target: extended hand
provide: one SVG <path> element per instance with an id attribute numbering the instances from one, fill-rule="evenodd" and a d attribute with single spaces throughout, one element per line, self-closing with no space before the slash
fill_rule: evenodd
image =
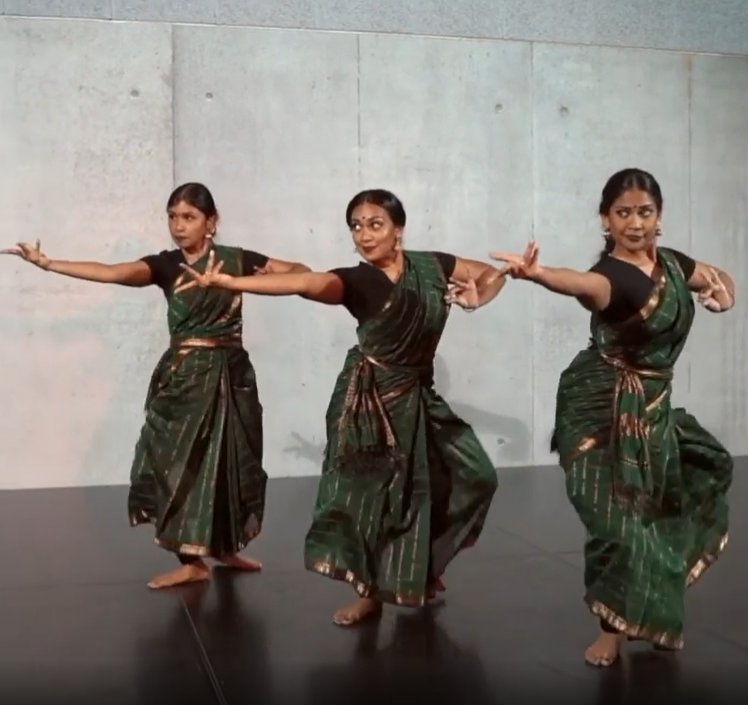
<path id="1" fill-rule="evenodd" d="M 204 273 L 199 273 L 193 268 L 186 264 L 180 264 L 182 268 L 193 280 L 179 285 L 174 289 L 174 293 L 179 293 L 197 287 L 204 288 L 217 285 L 227 275 L 220 273 L 223 266 L 222 260 L 215 264 L 215 251 L 212 249 L 208 256 L 206 267 Z"/>
<path id="2" fill-rule="evenodd" d="M 490 253 L 490 258 L 500 261 L 506 262 L 508 266 L 508 274 L 514 278 L 533 280 L 540 271 L 540 266 L 538 262 L 539 249 L 537 245 L 534 241 L 530 241 L 525 251 L 521 256 L 513 254 L 497 252 Z"/>
<path id="3" fill-rule="evenodd" d="M 444 297 L 445 302 L 449 304 L 456 304 L 462 308 L 469 311 L 475 310 L 479 304 L 479 296 L 475 280 L 471 278 L 465 281 L 450 278 L 448 290 Z"/>
<path id="4" fill-rule="evenodd" d="M 716 312 L 721 312 L 725 308 L 716 298 L 719 294 L 723 294 L 730 302 L 733 299 L 719 276 L 718 272 L 710 266 L 706 274 L 706 286 L 699 291 L 697 298 L 698 302 L 707 309 Z"/>
<path id="5" fill-rule="evenodd" d="M 36 266 L 46 270 L 49 266 L 50 260 L 45 254 L 41 252 L 40 245 L 40 240 L 37 239 L 34 246 L 28 243 L 19 242 L 15 248 L 9 248 L 0 250 L 0 254 L 8 254 L 18 256 Z"/>

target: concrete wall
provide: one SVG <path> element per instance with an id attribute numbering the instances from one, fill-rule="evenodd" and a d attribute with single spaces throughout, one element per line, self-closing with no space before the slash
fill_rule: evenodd
<path id="1" fill-rule="evenodd" d="M 748 54 L 748 11 L 744 0 L 633 0 L 623 3 L 618 0 L 344 0 L 170 0 L 0 0 L 0 14 L 23 16 L 88 18 L 129 21 L 153 21 L 321 30 L 355 31 L 520 40 L 742 54 Z"/>
<path id="2" fill-rule="evenodd" d="M 174 183 L 197 179 L 211 186 L 222 213 L 221 240 L 326 269 L 356 262 L 342 214 L 349 197 L 362 187 L 385 186 L 402 196 L 409 214 L 408 245 L 483 258 L 489 249 L 520 249 L 534 233 L 546 262 L 586 268 L 601 244 L 595 212 L 600 189 L 610 172 L 634 164 L 654 171 L 665 191 L 664 241 L 731 270 L 740 280 L 746 276 L 745 222 L 748 176 L 748 57 L 488 39 L 175 24 L 171 21 L 229 22 L 226 2 L 211 17 L 168 14 L 167 7 L 199 11 L 206 3 L 4 2 L 4 13 L 71 15 L 72 4 L 88 17 L 166 20 L 113 22 L 0 17 L 0 204 L 7 244 L 39 237 L 51 257 L 121 261 L 169 247 L 163 204 Z M 7 404 L 0 418 L 0 488 L 126 483 L 149 375 L 167 342 L 164 299 L 158 289 L 132 290 L 66 279 L 0 258 L 0 394 Z M 437 362 L 437 386 L 458 412 L 472 422 L 498 467 L 554 463 L 548 449 L 557 376 L 587 338 L 587 318 L 579 305 L 520 282 L 511 282 L 496 304 L 473 315 L 453 312 Z M 271 476 L 317 474 L 324 445 L 324 410 L 346 349 L 354 342 L 354 322 L 346 312 L 299 300 L 245 297 L 246 343 L 255 364 L 265 411 L 266 465 Z M 729 316 L 700 315 L 676 377 L 676 401 L 684 403 L 737 454 L 746 454 L 746 314 L 742 304 Z M 349 29 L 354 13 L 327 13 L 328 2 L 302 16 L 299 4 L 277 3 L 276 15 L 262 14 L 261 3 L 233 3 L 256 14 L 234 15 L 230 22 Z M 362 29 L 436 32 L 445 18 L 422 13 L 420 25 L 407 25 L 391 3 L 379 3 L 378 23 Z M 720 37 L 702 35 L 703 45 L 719 40 L 726 51 L 748 51 L 735 31 L 738 3 L 712 3 L 733 12 Z M 699 13 L 678 34 L 695 49 Z M 551 32 L 553 13 L 520 26 Z M 454 16 L 449 27 L 470 33 L 469 15 Z M 637 45 L 656 37 L 635 22 Z"/>

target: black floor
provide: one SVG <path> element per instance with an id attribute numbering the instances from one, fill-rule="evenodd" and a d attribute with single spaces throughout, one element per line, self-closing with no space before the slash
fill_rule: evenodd
<path id="1" fill-rule="evenodd" d="M 202 704 L 221 703 L 382 703 L 390 700 L 419 703 L 616 703 L 748 703 L 748 522 L 744 508 L 748 502 L 747 459 L 740 459 L 731 496 L 732 514 L 731 543 L 726 554 L 689 594 L 686 650 L 676 655 L 654 652 L 642 644 L 631 646 L 621 663 L 603 672 L 583 665 L 581 655 L 596 626 L 582 602 L 581 529 L 564 496 L 561 471 L 553 468 L 502 470 L 500 484 L 482 540 L 449 566 L 444 604 L 421 610 L 387 608 L 381 621 L 347 631 L 330 624 L 333 610 L 354 596 L 348 586 L 303 571 L 301 550 L 315 492 L 316 478 L 270 481 L 265 530 L 246 552 L 263 560 L 265 571 L 252 576 L 217 570 L 212 583 L 152 593 L 145 586 L 147 579 L 176 565 L 171 555 L 154 547 L 151 527 L 128 528 L 125 512 L 126 487 L 0 492 L 0 703 Z"/>

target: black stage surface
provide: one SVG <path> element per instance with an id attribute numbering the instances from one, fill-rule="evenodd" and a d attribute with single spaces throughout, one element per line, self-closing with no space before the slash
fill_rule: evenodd
<path id="1" fill-rule="evenodd" d="M 315 495 L 316 478 L 270 480 L 264 533 L 244 552 L 264 561 L 264 572 L 250 575 L 216 568 L 211 582 L 157 592 L 147 589 L 146 580 L 177 565 L 172 556 L 153 545 L 151 527 L 129 528 L 126 516 L 127 487 L 0 491 L 0 703 L 11 705 L 31 703 L 124 704 L 300 703 L 325 704 L 400 701 L 420 703 L 614 703 L 748 703 L 748 522 L 744 508 L 748 502 L 747 458 L 738 459 L 731 497 L 731 541 L 725 554 L 689 593 L 685 650 L 677 654 L 660 653 L 640 643 L 628 645 L 623 659 L 610 669 L 598 670 L 583 664 L 582 652 L 597 630 L 582 601 L 582 529 L 564 495 L 562 470 L 554 467 L 499 470 L 500 486 L 479 545 L 461 554 L 446 571 L 444 601 L 420 610 L 386 607 L 382 619 L 350 629 L 333 626 L 331 613 L 355 596 L 349 587 L 303 570 L 302 547 Z"/>

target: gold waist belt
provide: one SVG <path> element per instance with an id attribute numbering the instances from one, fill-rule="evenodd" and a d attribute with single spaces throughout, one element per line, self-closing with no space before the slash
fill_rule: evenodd
<path id="1" fill-rule="evenodd" d="M 194 337 L 181 339 L 171 338 L 171 347 L 175 349 L 194 348 L 207 348 L 211 349 L 220 348 L 242 348 L 242 340 L 240 336 L 234 336 L 230 337 L 207 337 L 203 338 L 199 337 Z"/>
<path id="2" fill-rule="evenodd" d="M 632 365 L 620 359 L 602 352 L 600 352 L 601 358 L 608 364 L 626 373 L 632 374 L 643 378 L 658 379 L 672 379 L 673 375 L 673 368 L 668 368 L 660 370 L 643 368 Z"/>

